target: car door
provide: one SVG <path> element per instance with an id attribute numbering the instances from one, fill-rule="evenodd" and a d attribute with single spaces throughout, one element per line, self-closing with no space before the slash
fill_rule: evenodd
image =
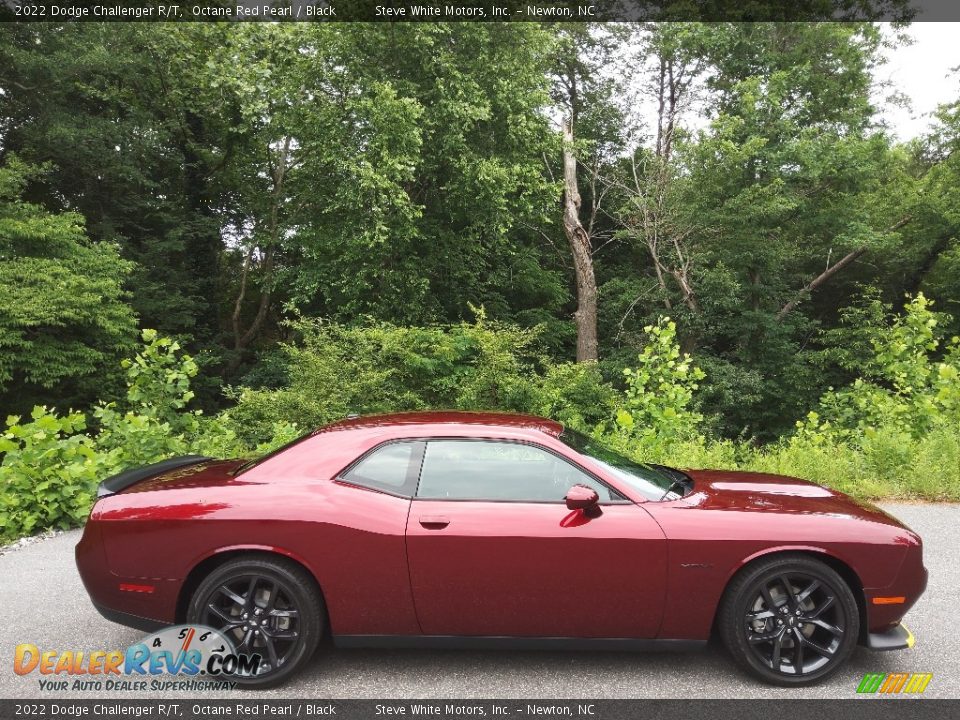
<path id="1" fill-rule="evenodd" d="M 603 638 L 655 638 L 662 616 L 666 572 L 665 539 L 658 525 L 647 512 L 568 460 L 543 447 L 516 441 L 440 439 L 427 442 L 417 490 L 407 522 L 407 551 L 415 610 L 424 635 L 437 635 Z M 568 510 L 563 499 L 570 486 L 580 483 L 593 487 L 601 497 L 599 513 Z"/>

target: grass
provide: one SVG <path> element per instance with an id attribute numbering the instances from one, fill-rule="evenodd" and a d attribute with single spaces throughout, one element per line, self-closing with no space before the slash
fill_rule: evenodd
<path id="1" fill-rule="evenodd" d="M 677 443 L 646 459 L 691 468 L 735 469 L 786 475 L 802 478 L 866 500 L 960 501 L 960 428 L 935 430 L 918 439 L 897 432 L 881 431 L 857 445 L 827 441 L 822 438 L 806 439 L 795 437 L 777 444 L 760 448 L 742 443 L 701 439 Z"/>

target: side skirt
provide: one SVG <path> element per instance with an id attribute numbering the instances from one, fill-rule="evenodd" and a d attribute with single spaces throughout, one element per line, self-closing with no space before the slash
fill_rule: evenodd
<path id="1" fill-rule="evenodd" d="M 335 646 L 345 648 L 475 649 L 544 650 L 640 651 L 685 651 L 701 649 L 708 643 L 704 640 L 667 639 L 601 638 L 539 637 L 475 636 L 359 635 L 334 635 L 333 640 Z"/>

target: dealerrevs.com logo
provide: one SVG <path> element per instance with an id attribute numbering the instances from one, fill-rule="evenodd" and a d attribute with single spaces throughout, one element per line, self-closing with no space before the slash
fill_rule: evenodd
<path id="1" fill-rule="evenodd" d="M 37 673 L 40 691 L 119 691 L 180 690 L 189 691 L 234 689 L 237 677 L 257 675 L 262 658 L 259 654 L 238 654 L 230 640 L 215 629 L 199 625 L 183 625 L 166 628 L 129 647 L 125 650 L 69 651 L 42 650 L 32 643 L 17 644 L 14 656 L 14 673 L 23 676 Z"/>
<path id="2" fill-rule="evenodd" d="M 920 694 L 925 691 L 933 677 L 933 673 L 871 673 L 864 676 L 857 688 L 856 692 L 862 694 Z"/>

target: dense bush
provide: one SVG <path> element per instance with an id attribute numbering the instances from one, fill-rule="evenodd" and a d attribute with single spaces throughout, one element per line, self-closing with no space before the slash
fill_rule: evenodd
<path id="1" fill-rule="evenodd" d="M 534 404 L 539 370 L 546 362 L 538 350 L 538 329 L 526 329 L 487 321 L 480 310 L 476 322 L 434 327 L 405 327 L 382 323 L 348 327 L 320 321 L 301 321 L 293 325 L 301 341 L 281 346 L 287 360 L 288 385 L 280 389 L 233 389 L 237 404 L 227 414 L 249 443 L 262 440 L 273 423 L 291 421 L 303 427 L 318 426 L 353 413 L 374 413 L 431 408 L 494 409 L 522 410 Z M 551 408 L 558 411 L 563 404 L 554 373 L 545 388 Z"/>
<path id="2" fill-rule="evenodd" d="M 862 373 L 849 387 L 829 391 L 821 398 L 820 407 L 797 425 L 802 434 L 819 434 L 842 439 L 857 445 L 869 445 L 881 430 L 918 439 L 940 428 L 957 429 L 960 425 L 960 338 L 952 337 L 945 345 L 937 329 L 940 319 L 931 309 L 931 303 L 920 293 L 906 307 L 903 315 L 894 319 L 891 326 L 873 328 L 869 334 L 873 352 L 863 366 Z"/>
<path id="3" fill-rule="evenodd" d="M 858 361 L 859 377 L 846 387 L 828 390 L 792 435 L 766 447 L 754 447 L 746 443 L 720 442 L 698 438 L 677 443 L 654 443 L 646 446 L 647 458 L 692 467 L 728 467 L 798 476 L 865 498 L 912 498 L 932 500 L 960 500 L 960 340 L 953 336 L 946 343 L 938 331 L 943 318 L 932 311 L 930 302 L 921 294 L 909 301 L 902 315 L 888 319 L 889 309 L 874 301 L 858 315 L 857 336 L 866 339 L 871 351 Z"/>
<path id="4" fill-rule="evenodd" d="M 190 409 L 190 379 L 197 373 L 196 365 L 190 357 L 181 353 L 178 344 L 149 330 L 143 332 L 144 347 L 138 354 L 122 363 L 128 381 L 125 401 L 98 405 L 88 415 L 72 411 L 62 415 L 45 407 L 35 407 L 28 423 L 15 416 L 8 417 L 0 443 L 0 541 L 49 528 L 68 528 L 81 523 L 87 516 L 99 481 L 123 469 L 181 454 L 200 453 L 223 457 L 260 454 L 296 436 L 297 428 L 286 422 L 269 426 L 270 439 L 256 447 L 244 445 L 228 418 L 204 418 L 200 412 Z"/>
<path id="5" fill-rule="evenodd" d="M 69 402 L 78 398 L 103 397 L 118 385 L 117 361 L 132 349 L 136 336 L 136 318 L 127 301 L 124 284 L 133 266 L 121 258 L 114 243 L 92 243 L 87 235 L 83 217 L 74 212 L 54 213 L 23 199 L 28 184 L 43 177 L 50 168 L 25 164 L 14 155 L 7 155 L 0 164 L 0 350 L 0 407 L 26 409 L 39 399 L 56 397 Z"/>
<path id="6" fill-rule="evenodd" d="M 712 439 L 703 429 L 711 424 L 696 408 L 696 394 L 705 373 L 679 348 L 674 324 L 666 318 L 645 328 L 646 344 L 625 374 L 623 391 L 604 381 L 597 364 L 553 364 L 540 352 L 538 330 L 490 322 L 479 311 L 476 322 L 434 327 L 406 327 L 383 324 L 350 327 L 313 321 L 295 325 L 301 341 L 284 346 L 286 386 L 276 389 L 231 388 L 235 406 L 210 419 L 191 407 L 191 383 L 197 364 L 172 341 L 145 330 L 141 351 L 122 363 L 128 382 L 124 399 L 96 406 L 89 414 L 35 408 L 28 422 L 10 416 L 0 443 L 0 540 L 52 527 L 71 527 L 84 520 L 99 480 L 128 466 L 193 452 L 222 457 L 255 456 L 296 437 L 302 431 L 349 414 L 435 408 L 510 410 L 546 415 L 598 436 L 636 458 L 684 467 L 734 468 L 799 476 L 866 498 L 960 499 L 960 344 L 955 337 L 945 344 L 937 332 L 938 318 L 922 295 L 909 302 L 903 315 L 869 329 L 873 357 L 862 367 L 862 376 L 846 387 L 828 391 L 792 436 L 762 447 L 745 442 Z"/>
<path id="7" fill-rule="evenodd" d="M 4 435 L 0 439 L 0 450 L 3 454 L 3 463 L 0 467 L 0 539 L 6 539 L 48 528 L 67 528 L 82 522 L 88 513 L 98 479 L 103 471 L 103 463 L 92 439 L 81 432 L 85 429 L 85 419 L 81 413 L 71 413 L 61 416 L 42 407 L 36 407 L 28 423 L 15 416 L 7 417 Z"/>
<path id="8" fill-rule="evenodd" d="M 693 396 L 705 374 L 702 370 L 694 365 L 689 355 L 681 352 L 677 342 L 675 324 L 667 317 L 655 324 L 644 328 L 649 340 L 636 359 L 636 367 L 624 369 L 627 386 L 624 402 L 617 414 L 617 425 L 632 440 L 639 441 L 643 450 L 654 453 L 657 448 L 667 448 L 680 440 L 691 439 L 699 435 L 703 417 L 692 408 Z"/>
<path id="9" fill-rule="evenodd" d="M 609 384 L 604 381 L 598 366 L 593 363 L 564 363 L 548 366 L 542 375 L 534 378 L 530 392 L 531 402 L 524 410 L 543 416 L 553 418 L 569 426 L 584 430 L 603 433 L 611 427 L 623 400 L 620 394 Z"/>

